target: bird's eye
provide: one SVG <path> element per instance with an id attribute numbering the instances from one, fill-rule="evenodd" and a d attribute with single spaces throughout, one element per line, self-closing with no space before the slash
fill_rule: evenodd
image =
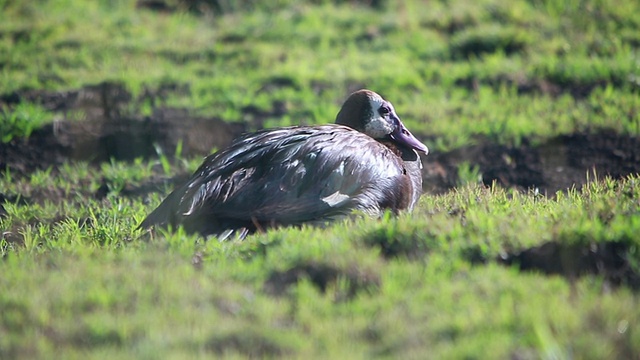
<path id="1" fill-rule="evenodd" d="M 379 111 L 380 114 L 384 116 L 389 114 L 391 110 L 390 109 L 389 107 L 385 105 L 386 106 L 381 106 L 378 111 Z"/>

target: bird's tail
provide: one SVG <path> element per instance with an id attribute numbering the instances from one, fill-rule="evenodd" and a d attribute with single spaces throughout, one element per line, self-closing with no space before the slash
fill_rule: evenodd
<path id="1" fill-rule="evenodd" d="M 177 215 L 174 210 L 179 208 L 179 204 L 180 198 L 177 193 L 174 191 L 164 199 L 160 205 L 154 210 L 142 221 L 138 227 L 138 229 L 143 229 L 147 230 L 153 227 L 156 228 L 165 228 L 169 226 L 177 226 Z"/>

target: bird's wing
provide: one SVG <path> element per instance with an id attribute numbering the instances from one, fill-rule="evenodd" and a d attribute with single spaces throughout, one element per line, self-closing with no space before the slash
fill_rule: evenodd
<path id="1" fill-rule="evenodd" d="M 387 197 L 393 197 L 395 179 L 404 173 L 402 161 L 382 145 L 365 135 L 345 127 L 331 125 L 315 127 L 304 127 L 265 131 L 248 135 L 235 142 L 228 148 L 208 158 L 186 185 L 176 190 L 180 200 L 176 210 L 178 216 L 188 217 L 203 212 L 215 217 L 220 216 L 233 219 L 254 219 L 259 221 L 291 224 L 348 213 L 352 209 L 379 209 Z"/>

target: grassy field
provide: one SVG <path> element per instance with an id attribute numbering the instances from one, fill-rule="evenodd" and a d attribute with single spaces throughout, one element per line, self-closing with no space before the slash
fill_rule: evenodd
<path id="1" fill-rule="evenodd" d="M 640 3 L 628 0 L 334 1 L 160 1 L 0 0 L 0 353 L 0 358 L 204 358 L 219 357 L 354 358 L 417 358 L 618 359 L 640 357 L 640 178 L 638 174 L 640 125 Z M 325 228 L 282 229 L 254 235 L 243 241 L 207 241 L 181 232 L 146 234 L 135 228 L 183 176 L 193 171 L 216 143 L 181 140 L 153 143 L 151 155 L 105 153 L 106 160 L 75 144 L 82 135 L 67 130 L 70 126 L 106 128 L 154 122 L 161 110 L 184 108 L 189 117 L 250 130 L 266 127 L 331 122 L 348 93 L 364 86 L 390 99 L 409 128 L 431 148 L 436 159 L 490 145 L 510 150 L 494 160 L 508 167 L 519 159 L 513 155 L 578 135 L 599 140 L 612 155 L 593 164 L 619 164 L 614 178 L 589 162 L 583 175 L 591 179 L 554 193 L 492 184 L 486 165 L 468 161 L 453 165 L 455 187 L 424 195 L 413 213 L 374 219 L 355 217 Z M 551 155 L 539 150 L 540 162 L 554 169 L 584 160 L 571 151 L 559 166 Z"/>

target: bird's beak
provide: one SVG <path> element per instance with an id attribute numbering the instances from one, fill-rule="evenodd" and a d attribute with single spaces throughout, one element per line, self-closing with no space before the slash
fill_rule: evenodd
<path id="1" fill-rule="evenodd" d="M 429 151 L 428 147 L 418 140 L 404 125 L 397 115 L 391 114 L 392 118 L 396 124 L 395 130 L 390 134 L 390 137 L 397 142 L 415 150 L 422 152 L 426 155 Z"/>

